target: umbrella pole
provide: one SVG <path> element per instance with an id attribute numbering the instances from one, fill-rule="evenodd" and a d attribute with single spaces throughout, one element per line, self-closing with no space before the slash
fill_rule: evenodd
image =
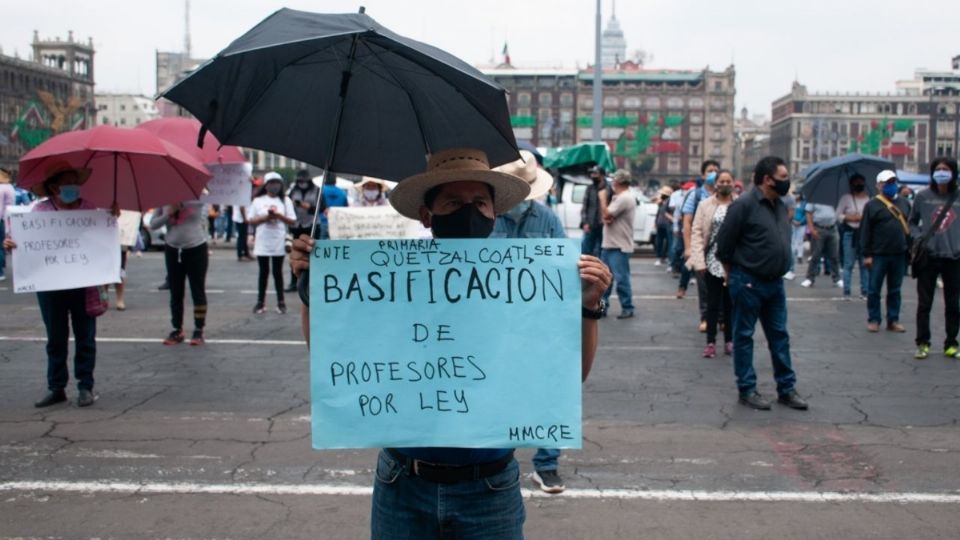
<path id="1" fill-rule="evenodd" d="M 330 150 L 327 156 L 327 161 L 324 166 L 323 175 L 323 182 L 318 191 L 310 234 L 311 238 L 316 239 L 316 232 L 323 194 L 323 186 L 328 178 L 333 164 L 344 109 L 344 105 L 352 73 L 352 67 L 355 59 L 358 40 L 358 35 L 354 34 L 351 44 L 346 67 L 341 76 L 339 96 L 338 109 L 334 125 L 333 136 L 330 142 Z M 298 283 L 298 293 L 303 304 L 309 306 L 309 269 L 301 273 Z M 361 6 L 360 13 L 366 11 Z"/>

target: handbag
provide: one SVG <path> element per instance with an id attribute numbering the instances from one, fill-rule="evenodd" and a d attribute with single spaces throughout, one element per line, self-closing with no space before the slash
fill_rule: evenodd
<path id="1" fill-rule="evenodd" d="M 921 238 L 915 240 L 911 246 L 910 253 L 910 261 L 911 275 L 915 280 L 920 273 L 929 263 L 929 252 L 926 245 L 933 234 L 941 225 L 960 193 L 960 189 L 955 189 L 930 228 L 923 234 Z"/>
<path id="2" fill-rule="evenodd" d="M 94 318 L 101 316 L 108 310 L 109 306 L 108 286 L 92 286 L 85 289 L 85 305 L 87 315 Z"/>

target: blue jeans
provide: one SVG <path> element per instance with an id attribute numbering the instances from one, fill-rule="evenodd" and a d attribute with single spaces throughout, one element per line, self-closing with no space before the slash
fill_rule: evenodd
<path id="1" fill-rule="evenodd" d="M 610 269 L 613 274 L 617 292 L 620 301 L 621 307 L 624 312 L 632 312 L 634 308 L 632 301 L 632 292 L 629 259 L 629 254 L 617 249 L 610 249 L 604 248 L 601 252 L 601 259 Z M 605 302 L 608 301 L 614 287 L 612 282 L 605 292 L 603 297 Z"/>
<path id="2" fill-rule="evenodd" d="M 600 255 L 602 239 L 602 234 L 603 228 L 601 224 L 597 226 L 590 226 L 590 233 L 584 232 L 582 240 L 581 250 L 582 254 L 591 255 L 599 257 Z"/>
<path id="3" fill-rule="evenodd" d="M 480 480 L 459 482 L 454 484 L 441 484 L 430 482 L 409 474 L 401 463 L 382 450 L 378 459 L 372 500 L 371 535 L 372 540 L 409 540 L 454 538 L 461 539 L 522 539 L 525 514 L 520 487 L 519 464 L 514 460 L 500 473 Z"/>
<path id="4" fill-rule="evenodd" d="M 870 270 L 864 266 L 862 252 L 858 247 L 854 246 L 854 231 L 845 231 L 842 236 L 843 268 L 842 278 L 843 280 L 843 291 L 844 295 L 850 295 L 851 291 L 853 268 L 854 262 L 857 262 L 859 269 L 861 295 L 867 296 L 871 281 L 870 276 Z"/>
<path id="5" fill-rule="evenodd" d="M 543 448 L 538 449 L 532 460 L 534 467 L 536 471 L 554 471 L 558 470 L 558 459 L 561 454 L 561 450 L 553 448 Z"/>
<path id="6" fill-rule="evenodd" d="M 683 265 L 683 239 L 682 235 L 672 234 L 669 255 L 671 266 L 674 272 L 680 272 Z"/>
<path id="7" fill-rule="evenodd" d="M 72 325 L 76 341 L 74 364 L 74 375 L 79 389 L 92 390 L 94 385 L 93 373 L 96 361 L 96 319 L 86 313 L 86 288 L 65 290 L 37 292 L 38 302 L 47 335 L 46 353 L 48 357 L 47 370 L 48 390 L 59 391 L 66 389 L 69 377 L 69 371 L 67 362 L 70 325 Z"/>
<path id="8" fill-rule="evenodd" d="M 672 229 L 670 225 L 657 226 L 655 241 L 655 252 L 658 259 L 664 260 L 669 256 L 670 252 L 672 236 Z"/>
<path id="9" fill-rule="evenodd" d="M 768 281 L 762 280 L 735 266 L 731 271 L 728 282 L 732 304 L 734 363 L 737 387 L 741 395 L 752 393 L 756 388 L 756 373 L 753 366 L 753 336 L 758 318 L 769 344 L 778 395 L 786 395 L 795 388 L 796 376 L 791 364 L 787 326 L 787 308 L 783 280 L 779 278 Z"/>
<path id="10" fill-rule="evenodd" d="M 901 302 L 901 288 L 905 273 L 906 267 L 905 255 L 874 255 L 873 260 L 873 267 L 869 273 L 870 284 L 867 297 L 868 321 L 878 323 L 882 322 L 881 311 L 880 294 L 885 278 L 887 281 L 887 295 L 886 300 L 888 325 L 899 321 Z"/>

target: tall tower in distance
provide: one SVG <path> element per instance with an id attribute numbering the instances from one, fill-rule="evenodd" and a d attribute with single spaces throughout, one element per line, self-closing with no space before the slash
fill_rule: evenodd
<path id="1" fill-rule="evenodd" d="M 604 68 L 614 68 L 620 63 L 626 61 L 626 43 L 624 35 L 616 16 L 616 2 L 614 0 L 612 13 L 606 29 L 603 31 L 601 42 L 602 58 L 601 63 Z"/>
<path id="2" fill-rule="evenodd" d="M 41 40 L 37 31 L 35 29 L 32 44 L 34 61 L 48 67 L 54 68 L 69 73 L 72 78 L 94 82 L 94 51 L 92 37 L 85 43 L 74 40 L 73 31 L 69 31 L 67 41 L 62 41 L 58 36 L 52 40 Z"/>

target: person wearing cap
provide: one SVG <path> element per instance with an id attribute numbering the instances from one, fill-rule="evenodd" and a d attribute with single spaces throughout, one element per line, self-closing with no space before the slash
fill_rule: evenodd
<path id="1" fill-rule="evenodd" d="M 248 213 L 249 223 L 255 226 L 254 255 L 257 259 L 259 265 L 257 302 L 253 309 L 254 314 L 265 314 L 265 296 L 269 275 L 272 270 L 277 298 L 277 312 L 281 314 L 286 313 L 283 282 L 283 265 L 286 252 L 286 237 L 287 227 L 297 224 L 297 217 L 292 200 L 283 194 L 283 179 L 278 172 L 269 172 L 265 175 L 264 193 L 253 200 Z"/>
<path id="2" fill-rule="evenodd" d="M 555 213 L 536 200 L 549 192 L 553 185 L 553 176 L 539 166 L 541 158 L 529 150 L 520 150 L 521 159 L 498 167 L 493 170 L 516 176 L 530 185 L 530 192 L 526 199 L 505 212 L 497 216 L 491 238 L 566 238 L 564 227 Z M 559 458 L 562 450 L 553 448 L 542 448 L 537 450 L 533 458 L 534 472 L 530 477 L 544 492 L 554 494 L 564 492 L 565 486 L 559 471 Z"/>
<path id="3" fill-rule="evenodd" d="M 666 265 L 671 244 L 672 234 L 672 215 L 669 206 L 669 200 L 673 192 L 672 188 L 668 186 L 661 187 L 655 200 L 658 206 L 655 222 L 656 226 L 655 245 L 656 266 Z"/>
<path id="4" fill-rule="evenodd" d="M 16 197 L 14 189 L 11 183 L 11 172 L 3 168 L 0 168 L 0 240 L 6 238 L 6 207 L 15 205 Z M 5 251 L 0 249 L 0 281 L 6 280 L 5 273 Z"/>
<path id="5" fill-rule="evenodd" d="M 522 538 L 525 515 L 519 481 L 519 469 L 511 449 L 427 448 L 405 448 L 381 450 L 375 475 L 371 522 L 371 538 L 436 538 L 441 527 L 452 530 L 457 537 Z M 402 180 L 391 193 L 390 203 L 401 215 L 418 220 L 438 238 L 486 238 L 494 231 L 496 217 L 517 205 L 529 195 L 530 186 L 520 178 L 490 169 L 486 156 L 482 151 L 470 149 L 451 149 L 431 155 L 427 172 Z M 583 290 L 582 378 L 586 379 L 594 359 L 598 342 L 598 322 L 603 308 L 602 295 L 611 282 L 610 272 L 600 259 L 583 254 L 578 264 Z M 298 273 L 308 268 L 314 240 L 302 235 L 295 241 L 291 261 Z M 302 317 L 304 337 L 309 341 L 309 310 L 304 306 Z"/>
<path id="6" fill-rule="evenodd" d="M 194 328 L 189 344 L 194 347 L 205 344 L 204 330 L 207 313 L 207 304 L 205 281 L 209 265 L 208 234 L 206 223 L 207 214 L 204 203 L 198 200 L 193 200 L 166 206 L 156 209 L 150 223 L 150 228 L 156 230 L 166 225 L 165 248 L 164 255 L 170 294 L 170 305 L 172 330 L 163 341 L 164 345 L 176 345 L 184 342 L 185 338 L 183 327 L 185 290 L 188 280 L 193 304 Z"/>
<path id="7" fill-rule="evenodd" d="M 355 186 L 358 191 L 357 201 L 361 207 L 384 206 L 388 205 L 387 194 L 389 187 L 385 181 L 377 178 L 369 177 L 364 176 Z"/>
<path id="8" fill-rule="evenodd" d="M 861 222 L 865 206 L 871 200 L 866 190 L 866 180 L 863 175 L 856 173 L 849 178 L 850 193 L 841 196 L 836 211 L 841 237 L 842 269 L 843 294 L 845 298 L 849 298 L 851 294 L 853 270 L 855 261 L 859 269 L 861 299 L 866 299 L 870 280 L 870 270 L 865 266 L 860 239 Z"/>
<path id="9" fill-rule="evenodd" d="M 66 387 L 69 380 L 68 357 L 68 347 L 71 324 L 75 341 L 74 371 L 78 390 L 76 403 L 80 408 L 92 405 L 97 398 L 94 394 L 94 372 L 96 361 L 96 318 L 88 314 L 86 306 L 87 287 L 72 289 L 37 292 L 39 307 L 46 331 L 47 375 L 48 392 L 34 404 L 38 409 L 67 401 Z M 96 206 L 81 197 L 81 187 L 90 176 L 90 169 L 75 168 L 64 162 L 53 162 L 45 172 L 45 181 L 32 189 L 38 196 L 47 198 L 34 205 L 33 212 L 40 212 L 80 210 L 93 210 Z M 3 241 L 3 250 L 11 252 L 17 248 L 16 242 L 6 237 Z M 114 207 L 112 214 L 119 217 L 119 209 Z"/>
<path id="10" fill-rule="evenodd" d="M 909 230 L 908 217 L 910 213 L 910 204 L 898 195 L 898 178 L 893 170 L 883 170 L 876 177 L 878 195 L 868 201 L 863 208 L 859 232 L 864 264 L 869 270 L 869 284 L 867 298 L 868 332 L 878 332 L 882 321 L 880 294 L 885 279 L 887 284 L 886 309 L 887 329 L 892 332 L 905 332 L 905 328 L 900 322 L 901 288 L 906 269 L 906 259 L 909 246 Z"/>
<path id="11" fill-rule="evenodd" d="M 603 214 L 605 208 L 612 195 L 611 189 L 606 180 L 605 170 L 601 167 L 594 165 L 588 171 L 592 182 L 586 188 L 581 209 L 581 218 L 580 227 L 583 233 L 581 252 L 588 255 L 599 256 L 602 242 Z"/>
<path id="12" fill-rule="evenodd" d="M 634 316 L 629 258 L 635 247 L 633 236 L 633 226 L 637 202 L 630 188 L 631 176 L 627 170 L 617 170 L 613 178 L 613 196 L 604 212 L 603 240 L 601 246 L 601 259 L 612 271 L 621 308 L 617 319 L 626 319 Z M 604 294 L 605 305 L 613 290 L 613 282 Z"/>
<path id="13" fill-rule="evenodd" d="M 288 192 L 288 198 L 292 203 L 296 216 L 296 222 L 290 226 L 290 232 L 293 238 L 297 238 L 303 234 L 310 234 L 316 209 L 320 188 L 314 184 L 307 169 L 299 169 L 296 174 L 294 184 Z M 284 292 L 292 292 L 297 290 L 297 280 L 291 269 L 289 285 Z"/>

